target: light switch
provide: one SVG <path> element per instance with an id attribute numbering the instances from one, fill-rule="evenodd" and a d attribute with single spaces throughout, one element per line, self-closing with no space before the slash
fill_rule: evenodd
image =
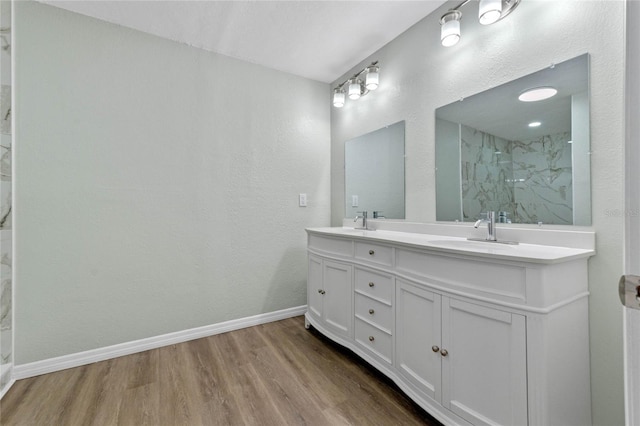
<path id="1" fill-rule="evenodd" d="M 358 207 L 358 201 L 359 203 L 358 196 L 358 195 L 352 195 L 352 207 Z"/>
<path id="2" fill-rule="evenodd" d="M 300 193 L 299 196 L 299 206 L 302 207 L 306 207 L 307 205 L 307 194 L 305 193 Z"/>

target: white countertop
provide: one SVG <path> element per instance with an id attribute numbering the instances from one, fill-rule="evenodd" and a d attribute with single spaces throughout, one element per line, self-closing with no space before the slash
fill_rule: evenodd
<path id="1" fill-rule="evenodd" d="M 524 243 L 514 245 L 480 241 L 472 241 L 465 238 L 418 233 L 381 230 L 362 230 L 344 227 L 325 227 L 323 228 L 306 228 L 307 233 L 383 243 L 392 243 L 415 248 L 427 249 L 431 251 L 469 255 L 493 259 L 547 264 L 564 262 L 581 258 L 586 258 L 594 255 L 596 250 Z"/>

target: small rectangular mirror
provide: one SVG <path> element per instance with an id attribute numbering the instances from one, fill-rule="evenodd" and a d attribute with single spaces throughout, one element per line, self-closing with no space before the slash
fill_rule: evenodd
<path id="1" fill-rule="evenodd" d="M 396 123 L 347 141 L 345 145 L 345 195 L 346 217 L 355 217 L 360 211 L 368 211 L 370 218 L 405 219 L 405 121 Z"/>

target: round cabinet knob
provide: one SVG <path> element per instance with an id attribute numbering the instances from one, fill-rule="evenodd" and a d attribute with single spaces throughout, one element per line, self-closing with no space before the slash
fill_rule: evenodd
<path id="1" fill-rule="evenodd" d="M 374 336 L 369 336 L 369 341 L 373 342 L 375 340 Z"/>
<path id="2" fill-rule="evenodd" d="M 440 348 L 436 345 L 435 345 L 433 346 L 432 347 L 432 351 L 436 353 L 439 352 Z"/>
<path id="3" fill-rule="evenodd" d="M 442 349 L 440 352 L 443 357 L 446 357 L 448 355 L 448 351 L 446 349 Z"/>
<path id="4" fill-rule="evenodd" d="M 369 282 L 369 287 L 374 287 L 375 283 L 374 285 L 374 282 Z"/>
<path id="5" fill-rule="evenodd" d="M 369 309 L 369 314 L 373 315 L 374 313 L 374 309 Z"/>
<path id="6" fill-rule="evenodd" d="M 369 250 L 369 254 L 372 255 L 376 254 L 375 253 L 374 250 Z"/>
<path id="7" fill-rule="evenodd" d="M 321 294 L 322 294 L 323 289 L 322 291 L 322 289 L 318 289 L 318 293 Z"/>

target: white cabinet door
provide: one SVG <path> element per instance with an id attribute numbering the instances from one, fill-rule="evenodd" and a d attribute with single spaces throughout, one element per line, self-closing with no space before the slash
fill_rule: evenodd
<path id="1" fill-rule="evenodd" d="M 439 352 L 439 347 L 441 339 L 441 296 L 398 279 L 396 283 L 396 364 L 399 372 L 419 390 L 437 402 L 441 400 L 441 356 Z"/>
<path id="2" fill-rule="evenodd" d="M 527 415 L 526 340 L 525 317 L 465 302 L 452 298 L 442 297 L 442 350 L 447 351 L 441 354 L 442 364 L 442 405 L 474 425 L 527 425 Z"/>
<path id="3" fill-rule="evenodd" d="M 322 307 L 323 301 L 322 292 L 323 291 L 322 259 L 313 255 L 309 255 L 308 260 L 308 278 L 307 287 L 308 309 L 311 315 L 318 319 L 322 319 Z"/>
<path id="4" fill-rule="evenodd" d="M 324 260 L 323 273 L 323 317 L 325 324 L 336 332 L 343 335 L 348 336 L 352 328 L 353 314 L 353 290 L 352 286 L 353 266 L 342 263 Z"/>

